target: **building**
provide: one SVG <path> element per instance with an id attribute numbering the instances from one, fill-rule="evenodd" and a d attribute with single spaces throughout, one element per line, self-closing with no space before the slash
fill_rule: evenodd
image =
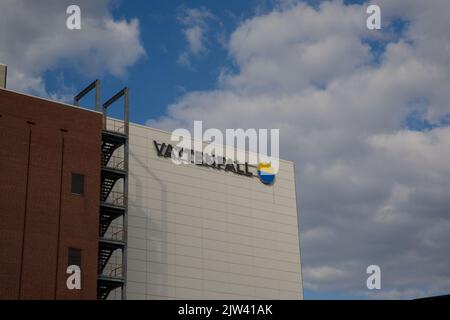
<path id="1" fill-rule="evenodd" d="M 0 299 L 63 299 L 67 298 L 82 299 L 95 299 L 96 295 L 99 211 L 100 173 L 100 157 L 102 118 L 101 114 L 0 89 Z M 83 289 L 78 291 L 69 291 L 66 286 L 66 269 L 69 264 L 81 264 Z M 81 188 L 75 184 L 81 179 Z"/>
<path id="2" fill-rule="evenodd" d="M 293 163 L 281 160 L 275 184 L 263 184 L 255 172 L 250 176 L 193 164 L 175 165 L 163 150 L 170 142 L 170 133 L 128 122 L 128 90 L 124 89 L 100 106 L 99 81 L 93 83 L 75 98 L 74 105 L 91 90 L 96 90 L 95 111 L 0 89 L 0 158 L 2 178 L 0 182 L 0 298 L 97 299 L 303 299 L 295 184 Z M 66 285 L 68 265 L 81 265 L 81 290 L 69 290 Z M 124 101 L 124 116 L 121 121 L 107 117 L 107 108 L 122 97 Z"/>
<path id="3" fill-rule="evenodd" d="M 0 64 L 0 88 L 6 88 L 6 83 L 7 71 L 7 67 L 4 65 Z"/>
<path id="4" fill-rule="evenodd" d="M 281 161 L 280 170 L 273 185 L 264 185 L 255 174 L 251 177 L 197 165 L 175 165 L 170 158 L 158 156 L 158 149 L 163 143 L 170 144 L 170 134 L 152 128 L 131 124 L 130 130 L 127 275 L 127 297 L 135 299 L 179 298 L 186 299 L 301 299 L 301 273 L 294 174 L 293 162 Z"/>

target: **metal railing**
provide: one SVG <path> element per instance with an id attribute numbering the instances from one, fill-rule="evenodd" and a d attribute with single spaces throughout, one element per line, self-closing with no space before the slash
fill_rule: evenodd
<path id="1" fill-rule="evenodd" d="M 111 191 L 108 197 L 105 201 L 105 203 L 114 205 L 119 206 L 126 206 L 126 197 L 124 193 L 119 191 Z"/>
<path id="2" fill-rule="evenodd" d="M 103 238 L 111 240 L 123 241 L 124 239 L 124 230 L 123 225 L 119 224 L 111 224 L 104 235 Z"/>
<path id="3" fill-rule="evenodd" d="M 106 124 L 106 130 L 108 131 L 125 134 L 125 125 L 123 121 L 119 121 L 111 119 L 107 119 Z"/>
<path id="4" fill-rule="evenodd" d="M 118 263 L 108 262 L 103 270 L 102 275 L 109 277 L 116 278 L 122 278 L 123 276 L 123 268 L 122 264 Z"/>
<path id="5" fill-rule="evenodd" d="M 123 156 L 116 155 L 112 155 L 106 164 L 104 164 L 105 167 L 114 169 L 125 170 L 125 160 Z"/>

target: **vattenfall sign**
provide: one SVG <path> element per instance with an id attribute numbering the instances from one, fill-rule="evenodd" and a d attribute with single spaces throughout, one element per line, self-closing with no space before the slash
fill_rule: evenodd
<path id="1" fill-rule="evenodd" d="M 210 167 L 219 170 L 223 170 L 226 172 L 231 172 L 238 175 L 249 177 L 256 175 L 252 172 L 251 168 L 255 168 L 256 172 L 262 183 L 269 185 L 273 184 L 275 180 L 275 174 L 270 164 L 271 163 L 260 163 L 257 167 L 246 162 L 242 164 L 223 157 L 218 157 L 201 152 L 179 147 L 174 148 L 171 144 L 161 143 L 154 141 L 154 145 L 158 156 L 165 158 L 171 158 L 175 157 L 179 159 L 183 159 L 183 155 L 187 155 L 189 159 L 189 163 L 201 166 Z"/>

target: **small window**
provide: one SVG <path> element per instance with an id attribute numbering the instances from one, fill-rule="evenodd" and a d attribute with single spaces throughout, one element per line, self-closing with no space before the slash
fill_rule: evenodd
<path id="1" fill-rule="evenodd" d="M 75 194 L 83 196 L 84 194 L 84 175 L 75 173 L 72 173 L 71 190 L 72 193 Z"/>
<path id="2" fill-rule="evenodd" d="M 68 266 L 75 265 L 81 267 L 81 249 L 75 248 L 69 248 L 68 251 Z"/>

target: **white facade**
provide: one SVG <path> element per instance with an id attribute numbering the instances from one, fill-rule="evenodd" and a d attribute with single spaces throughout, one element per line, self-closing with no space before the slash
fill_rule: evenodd
<path id="1" fill-rule="evenodd" d="M 279 172 L 273 185 L 264 185 L 257 176 L 249 177 L 211 168 L 192 165 L 175 165 L 170 158 L 158 157 L 154 142 L 171 143 L 169 133 L 130 123 L 128 214 L 127 285 L 127 299 L 303 299 L 302 287 L 294 170 L 292 162 L 281 160 Z"/>

